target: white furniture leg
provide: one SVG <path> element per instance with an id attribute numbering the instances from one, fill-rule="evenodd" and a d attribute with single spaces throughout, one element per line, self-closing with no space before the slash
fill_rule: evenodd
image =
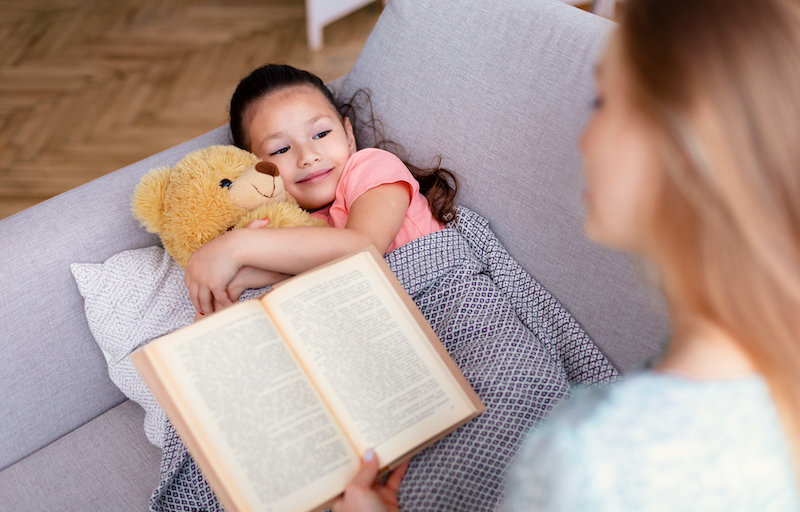
<path id="1" fill-rule="evenodd" d="M 579 6 L 587 4 L 591 2 L 592 5 L 591 12 L 597 15 L 612 19 L 615 11 L 615 7 L 617 0 L 561 0 L 570 5 Z"/>
<path id="2" fill-rule="evenodd" d="M 613 19 L 616 3 L 617 0 L 594 0 L 592 4 L 592 12 L 600 16 L 607 17 L 605 18 Z"/>
<path id="3" fill-rule="evenodd" d="M 323 27 L 366 5 L 373 3 L 374 0 L 306 0 L 306 18 L 308 45 L 313 50 L 319 50 L 322 46 L 322 41 Z M 383 0 L 384 6 L 388 0 Z"/>

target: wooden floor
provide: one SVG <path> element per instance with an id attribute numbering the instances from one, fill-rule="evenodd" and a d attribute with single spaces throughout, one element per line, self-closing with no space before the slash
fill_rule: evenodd
<path id="1" fill-rule="evenodd" d="M 227 123 L 227 103 L 239 79 L 257 66 L 269 62 L 283 62 L 312 71 L 327 81 L 348 72 L 382 11 L 380 0 L 325 28 L 323 50 L 311 53 L 306 44 L 304 0 L 0 0 L 0 218 Z"/>

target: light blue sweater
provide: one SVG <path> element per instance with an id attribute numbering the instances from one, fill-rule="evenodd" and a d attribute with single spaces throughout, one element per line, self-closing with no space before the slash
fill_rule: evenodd
<path id="1" fill-rule="evenodd" d="M 725 512 L 738 511 L 781 512 L 800 511 L 800 499 L 788 444 L 765 381 L 758 376 L 719 381 L 698 381 L 671 375 L 643 371 L 605 388 L 575 390 L 573 397 L 555 410 L 544 424 L 531 435 L 522 448 L 510 470 L 505 507 L 510 511 L 680 511 Z"/>

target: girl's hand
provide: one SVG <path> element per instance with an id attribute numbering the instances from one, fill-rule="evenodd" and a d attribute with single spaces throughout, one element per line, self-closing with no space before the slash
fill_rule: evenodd
<path id="1" fill-rule="evenodd" d="M 234 279 L 240 269 L 233 250 L 241 242 L 234 240 L 236 232 L 241 230 L 235 230 L 210 241 L 195 252 L 188 260 L 185 277 L 185 284 L 189 292 L 192 303 L 196 310 L 201 314 L 209 314 L 215 312 L 215 302 L 219 306 L 226 307 L 232 304 L 227 291 L 228 284 Z"/>
<path id="2" fill-rule="evenodd" d="M 245 227 L 248 228 L 255 229 L 259 229 L 264 227 L 269 224 L 269 219 L 257 219 L 252 221 Z"/>
<path id="3" fill-rule="evenodd" d="M 397 493 L 403 477 L 408 467 L 408 463 L 403 464 L 392 472 L 384 485 L 377 481 L 379 466 L 377 458 L 371 448 L 365 454 L 359 471 L 345 490 L 343 496 L 337 499 L 332 506 L 332 512 L 399 512 L 397 500 Z"/>
<path id="4" fill-rule="evenodd" d="M 230 301 L 234 302 L 238 300 L 244 290 L 252 288 L 259 288 L 273 285 L 292 276 L 289 274 L 285 274 L 257 268 L 258 267 L 245 266 L 240 269 L 228 285 L 227 290 L 227 294 Z M 245 229 L 260 229 L 265 227 L 270 223 L 269 219 L 257 219 L 250 222 Z"/>
<path id="5" fill-rule="evenodd" d="M 204 313 L 199 313 L 201 312 L 197 311 L 196 310 L 193 322 L 197 322 L 197 321 L 207 317 Z M 214 311 L 216 312 L 221 310 L 225 308 L 222 305 L 215 301 L 214 304 Z"/>
<path id="6" fill-rule="evenodd" d="M 290 274 L 285 274 L 257 268 L 255 267 L 245 266 L 240 269 L 228 285 L 227 290 L 228 298 L 233 302 L 237 301 L 244 290 L 252 288 L 259 288 L 273 285 L 290 277 Z"/>

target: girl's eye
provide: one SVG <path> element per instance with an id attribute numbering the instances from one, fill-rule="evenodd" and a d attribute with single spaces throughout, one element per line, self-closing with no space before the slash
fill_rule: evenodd
<path id="1" fill-rule="evenodd" d="M 323 138 L 329 134 L 331 130 L 326 130 L 328 131 L 323 131 L 312 138 L 316 139 L 320 139 Z"/>
<path id="2" fill-rule="evenodd" d="M 284 147 L 270 154 L 270 156 L 274 156 L 280 154 L 282 154 L 288 151 L 289 149 L 288 147 Z"/>

